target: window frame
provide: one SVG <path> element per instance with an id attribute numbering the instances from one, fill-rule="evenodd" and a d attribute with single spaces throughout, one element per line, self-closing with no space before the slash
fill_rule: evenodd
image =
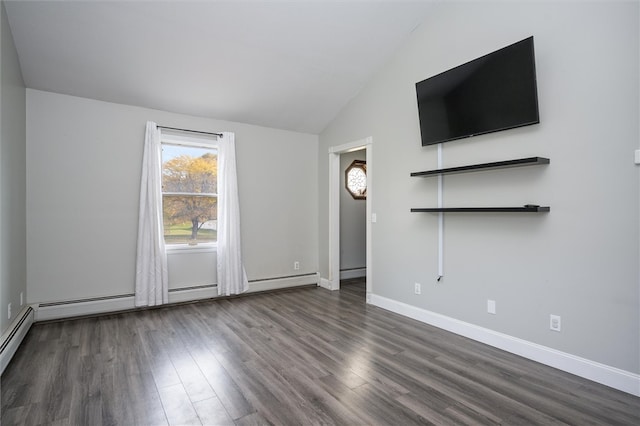
<path id="1" fill-rule="evenodd" d="M 347 192 L 351 195 L 353 199 L 358 200 L 366 200 L 367 196 L 367 188 L 368 184 L 367 179 L 367 165 L 365 160 L 359 160 L 355 159 L 345 170 L 345 188 Z M 349 184 L 350 182 L 349 176 L 350 172 L 355 169 L 360 170 L 364 174 L 365 182 L 364 191 L 360 194 L 353 192 Z"/>
<path id="2" fill-rule="evenodd" d="M 166 146 L 180 146 L 197 148 L 214 149 L 217 157 L 218 146 L 217 141 L 217 136 L 201 135 L 187 135 L 181 132 L 165 131 L 161 131 L 161 135 L 160 140 L 161 150 Z M 193 245 L 182 243 L 167 243 L 164 239 L 164 231 L 162 235 L 166 252 L 187 252 L 191 253 L 204 252 L 213 252 L 217 251 L 217 237 L 215 242 L 204 242 Z M 205 194 L 199 193 L 194 194 L 178 192 L 166 192 L 161 188 L 163 228 L 164 229 L 164 198 L 165 194 L 177 195 L 178 194 L 203 196 L 218 199 L 218 192 Z M 163 160 L 161 151 L 161 163 L 160 171 L 162 180 Z"/>

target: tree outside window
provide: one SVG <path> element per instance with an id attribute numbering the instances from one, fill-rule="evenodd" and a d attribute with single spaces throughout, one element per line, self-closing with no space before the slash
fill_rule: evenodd
<path id="1" fill-rule="evenodd" d="M 195 245 L 201 243 L 211 243 L 217 241 L 217 151 L 215 147 L 185 144 L 178 145 L 163 143 L 162 164 L 163 210 L 164 237 L 166 244 L 184 244 Z"/>

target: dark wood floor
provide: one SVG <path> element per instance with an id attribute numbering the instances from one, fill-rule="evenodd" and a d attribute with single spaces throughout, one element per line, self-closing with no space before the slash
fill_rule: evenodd
<path id="1" fill-rule="evenodd" d="M 1 380 L 1 425 L 69 424 L 74 425 L 200 425 L 246 425 L 263 424 L 288 425 L 337 424 L 345 425 L 480 424 L 567 424 L 640 425 L 640 399 L 365 304 L 363 282 L 344 285 L 340 292 L 311 288 L 84 319 L 34 325 Z"/>

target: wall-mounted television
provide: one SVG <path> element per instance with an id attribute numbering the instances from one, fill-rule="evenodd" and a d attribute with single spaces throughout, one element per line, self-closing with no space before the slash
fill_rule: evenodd
<path id="1" fill-rule="evenodd" d="M 417 83 L 416 88 L 421 135 L 423 146 L 539 123 L 539 118 L 533 36 L 441 73 Z"/>

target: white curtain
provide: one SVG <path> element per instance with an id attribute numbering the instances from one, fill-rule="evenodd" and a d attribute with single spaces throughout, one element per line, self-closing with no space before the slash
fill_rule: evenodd
<path id="1" fill-rule="evenodd" d="M 135 292 L 135 306 L 150 306 L 168 303 L 168 274 L 166 253 L 163 234 L 162 217 L 161 168 L 162 151 L 160 133 L 155 122 L 147 122 L 143 157 L 138 228 Z"/>
<path id="2" fill-rule="evenodd" d="M 247 291 L 249 287 L 247 277 L 242 263 L 240 225 L 240 218 L 236 166 L 234 133 L 224 132 L 222 137 L 218 138 L 218 184 L 217 237 L 217 264 L 218 294 L 226 296 L 237 294 Z"/>

